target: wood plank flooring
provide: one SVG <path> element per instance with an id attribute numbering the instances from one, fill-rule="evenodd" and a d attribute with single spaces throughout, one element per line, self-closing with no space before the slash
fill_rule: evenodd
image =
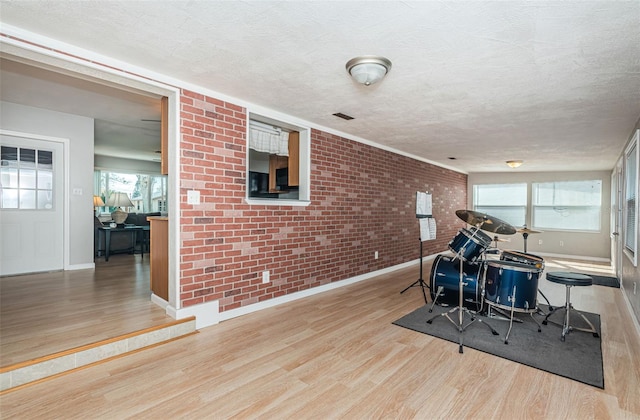
<path id="1" fill-rule="evenodd" d="M 640 339 L 619 289 L 601 286 L 577 287 L 571 291 L 575 308 L 601 314 L 605 386 L 603 390 L 467 348 L 460 355 L 456 344 L 395 326 L 390 323 L 424 304 L 420 289 L 415 287 L 400 295 L 400 291 L 417 279 L 419 267 L 413 266 L 345 287 L 223 322 L 218 325 L 202 329 L 199 334 L 0 396 L 1 418 L 45 419 L 49 418 L 82 419 L 144 418 L 279 419 L 334 418 L 357 419 L 385 418 L 402 419 L 463 418 L 640 419 Z M 610 268 L 605 265 L 563 260 L 547 260 L 547 271 L 590 271 L 605 275 Z M 564 286 L 541 280 L 540 288 L 555 306 L 564 303 Z M 424 279 L 429 282 L 431 262 L 425 262 Z"/>
<path id="2" fill-rule="evenodd" d="M 0 278 L 0 366 L 6 366 L 146 328 L 160 325 L 171 320 L 162 309 L 150 301 L 149 272 L 148 256 L 141 260 L 140 255 L 113 255 L 108 263 L 101 259 L 96 259 L 96 269 L 52 272 Z"/>

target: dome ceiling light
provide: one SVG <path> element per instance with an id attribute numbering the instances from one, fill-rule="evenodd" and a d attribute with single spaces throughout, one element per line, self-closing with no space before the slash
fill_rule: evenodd
<path id="1" fill-rule="evenodd" d="M 390 70 L 392 65 L 391 61 L 386 58 L 378 56 L 360 56 L 349 60 L 346 64 L 346 68 L 351 77 L 361 84 L 369 86 L 378 82 L 383 79 Z"/>
<path id="2" fill-rule="evenodd" d="M 513 168 L 517 168 L 523 164 L 523 161 L 521 160 L 508 160 L 510 161 L 506 161 L 506 163 L 509 167 Z"/>

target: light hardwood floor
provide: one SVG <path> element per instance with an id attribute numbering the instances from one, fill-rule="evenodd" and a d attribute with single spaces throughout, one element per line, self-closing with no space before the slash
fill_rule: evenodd
<path id="1" fill-rule="evenodd" d="M 143 260 L 139 255 L 113 255 L 108 263 L 101 259 L 96 259 L 96 269 L 33 274 L 0 278 L 0 366 L 6 366 L 146 328 L 160 325 L 171 320 L 162 309 L 150 301 L 148 253 Z"/>
<path id="2" fill-rule="evenodd" d="M 598 286 L 573 288 L 572 300 L 576 308 L 601 314 L 605 386 L 603 390 L 467 348 L 460 355 L 456 344 L 392 325 L 393 321 L 424 304 L 420 289 L 413 288 L 401 295 L 399 291 L 417 279 L 419 267 L 413 266 L 345 287 L 254 313 L 203 329 L 198 334 L 0 396 L 0 413 L 3 418 L 79 418 L 213 418 L 316 419 L 339 418 L 359 419 L 384 418 L 481 418 L 610 419 L 640 418 L 640 337 L 629 314 L 620 289 Z M 547 271 L 572 271 L 610 273 L 608 266 L 574 261 L 547 260 Z M 564 287 L 542 279 L 540 287 L 555 306 L 564 303 Z M 431 262 L 425 262 L 424 279 L 429 282 Z"/>

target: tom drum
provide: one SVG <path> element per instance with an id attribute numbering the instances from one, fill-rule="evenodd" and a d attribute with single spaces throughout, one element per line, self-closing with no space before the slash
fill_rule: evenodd
<path id="1" fill-rule="evenodd" d="M 475 262 L 491 244 L 491 238 L 479 229 L 473 227 L 469 230 L 462 228 L 453 240 L 449 244 L 449 248 L 455 253 L 460 255 L 464 261 Z"/>

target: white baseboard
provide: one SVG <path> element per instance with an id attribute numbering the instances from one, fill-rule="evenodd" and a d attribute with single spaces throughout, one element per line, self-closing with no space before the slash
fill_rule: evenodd
<path id="1" fill-rule="evenodd" d="M 419 259 L 417 259 L 400 264 L 357 276 L 347 279 L 330 283 L 320 286 L 286 295 L 265 301 L 227 311 L 220 313 L 220 321 L 223 321 L 282 304 L 336 289 L 375 277 L 411 266 L 419 263 Z M 433 260 L 438 254 L 424 256 L 423 261 Z"/>
<path id="2" fill-rule="evenodd" d="M 172 306 L 167 304 L 165 308 L 167 315 L 175 319 L 183 319 L 192 316 L 196 316 L 196 330 L 220 323 L 219 302 L 217 301 L 211 301 L 202 304 L 194 305 L 185 308 L 177 309 Z"/>
<path id="3" fill-rule="evenodd" d="M 74 270 L 93 269 L 95 268 L 95 263 L 91 262 L 93 263 L 75 264 L 70 264 L 64 269 L 70 271 Z"/>
<path id="4" fill-rule="evenodd" d="M 415 265 L 420 263 L 418 258 L 407 262 L 350 278 L 290 294 L 223 312 L 219 312 L 219 301 L 213 301 L 178 309 L 175 308 L 162 299 L 152 294 L 152 301 L 165 308 L 167 315 L 175 319 L 182 319 L 191 316 L 196 316 L 196 329 L 199 329 L 218 324 L 219 322 L 245 315 L 282 304 L 346 286 L 388 273 Z M 438 254 L 428 255 L 423 257 L 423 262 L 435 259 Z"/>
<path id="5" fill-rule="evenodd" d="M 620 290 L 626 303 L 627 309 L 633 322 L 637 332 L 640 337 L 640 324 L 638 319 L 636 316 L 635 312 L 628 295 L 624 288 L 624 286 L 623 282 L 620 282 Z"/>
<path id="6" fill-rule="evenodd" d="M 550 258 L 571 259 L 589 261 L 610 263 L 612 261 L 608 258 L 597 257 L 585 256 L 575 255 L 563 254 L 559 254 L 539 252 L 534 255 L 552 257 Z"/>
<path id="7" fill-rule="evenodd" d="M 166 310 L 169 305 L 169 303 L 160 297 L 156 295 L 153 293 L 151 293 L 151 300 L 152 302 Z M 175 319 L 178 319 L 174 317 L 172 317 Z"/>

